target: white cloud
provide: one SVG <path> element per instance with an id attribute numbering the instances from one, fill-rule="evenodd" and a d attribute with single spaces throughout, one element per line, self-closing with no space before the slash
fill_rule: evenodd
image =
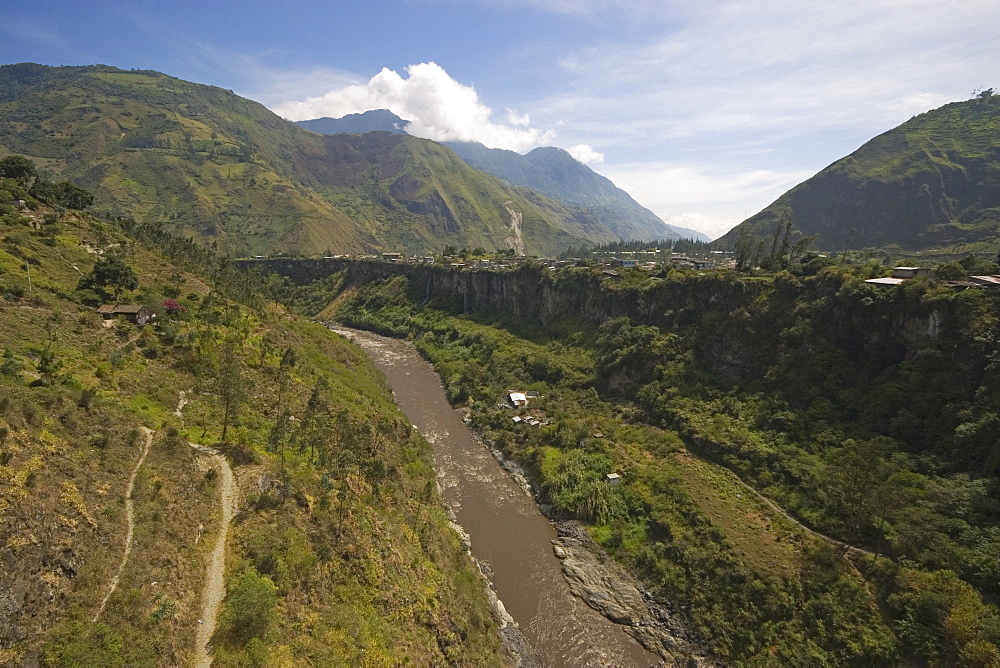
<path id="1" fill-rule="evenodd" d="M 377 109 L 387 109 L 410 122 L 405 129 L 409 134 L 438 141 L 478 141 L 491 148 L 501 148 L 522 152 L 551 142 L 555 133 L 530 127 L 529 115 L 509 109 L 506 115 L 507 124 L 493 122 L 491 109 L 482 102 L 474 88 L 457 82 L 440 65 L 430 62 L 406 67 L 407 79 L 387 67 L 366 82 L 337 88 L 321 96 L 307 98 L 303 101 L 288 101 L 272 106 L 272 111 L 291 120 L 302 120 L 326 116 L 335 117 Z"/>
<path id="2" fill-rule="evenodd" d="M 565 92 L 534 105 L 536 117 L 572 117 L 580 130 L 600 133 L 600 139 L 586 135 L 579 138 L 604 145 L 643 146 L 679 139 L 759 132 L 784 137 L 832 129 L 854 129 L 870 134 L 888 129 L 921 112 L 965 96 L 995 70 L 1000 36 L 981 27 L 1000 22 L 1000 5 L 993 0 L 970 0 L 961 4 L 916 0 L 851 0 L 841 3 L 802 3 L 797 0 L 775 0 L 764 3 L 739 0 L 682 7 L 666 1 L 660 20 L 648 16 L 649 28 L 630 44 L 595 43 L 567 53 L 560 62 L 572 83 Z M 586 3 L 599 8 L 607 3 Z"/>
<path id="3" fill-rule="evenodd" d="M 505 115 L 505 119 L 508 124 L 523 127 L 530 126 L 530 118 L 528 114 L 519 115 L 516 109 L 507 108 Z"/>
<path id="4" fill-rule="evenodd" d="M 688 213 L 673 214 L 669 212 L 664 212 L 657 215 L 666 223 L 673 226 L 696 230 L 706 235 L 714 240 L 720 237 L 730 230 L 735 224 L 725 218 L 711 217 L 697 213 Z"/>
<path id="5" fill-rule="evenodd" d="M 578 144 L 578 145 L 567 148 L 567 152 L 576 160 L 584 164 L 598 164 L 604 162 L 604 154 L 596 151 L 590 146 L 586 144 Z"/>

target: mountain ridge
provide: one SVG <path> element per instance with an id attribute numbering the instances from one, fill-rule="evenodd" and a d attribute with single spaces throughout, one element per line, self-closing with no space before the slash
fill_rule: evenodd
<path id="1" fill-rule="evenodd" d="M 192 83 L 152 71 L 128 71 L 104 65 L 56 68 L 28 63 L 0 67 L 0 153 L 28 154 L 41 165 L 94 191 L 102 205 L 117 214 L 157 221 L 171 232 L 198 238 L 238 256 L 280 252 L 316 254 L 393 250 L 412 253 L 431 252 L 448 244 L 504 250 L 512 230 L 508 205 L 523 217 L 523 233 L 527 253 L 555 254 L 584 240 L 595 244 L 616 239 L 615 234 L 581 208 L 568 206 L 474 170 L 443 146 L 411 136 L 384 132 L 366 136 L 317 134 L 280 118 L 261 105 L 224 89 Z"/>
<path id="2" fill-rule="evenodd" d="M 1000 236 L 1000 96 L 985 93 L 973 99 L 951 103 L 919 115 L 902 124 L 869 140 L 855 151 L 796 186 L 718 240 L 719 245 L 732 248 L 742 233 L 769 239 L 779 221 L 789 220 L 799 235 L 816 235 L 820 248 L 829 249 L 896 246 L 909 252 L 944 247 L 995 243 Z"/>
<path id="3" fill-rule="evenodd" d="M 674 240 L 684 238 L 709 241 L 709 237 L 695 230 L 667 224 L 607 178 L 575 159 L 566 150 L 555 147 L 538 147 L 524 155 L 510 150 L 489 148 L 478 142 L 452 142 L 439 142 L 451 149 L 470 166 L 497 177 L 512 185 L 531 188 L 565 204 L 584 207 L 622 240 Z M 379 109 L 335 119 L 327 117 L 295 122 L 301 126 L 324 134 L 357 133 L 382 130 L 405 133 L 405 126 L 410 123 L 387 109 Z"/>

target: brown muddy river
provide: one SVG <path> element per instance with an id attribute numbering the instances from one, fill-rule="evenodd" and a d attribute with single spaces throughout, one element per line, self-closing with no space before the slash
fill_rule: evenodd
<path id="1" fill-rule="evenodd" d="M 434 455 L 444 501 L 455 511 L 458 522 L 470 536 L 473 556 L 489 565 L 497 594 L 544 666 L 575 668 L 585 666 L 658 666 L 660 659 L 643 648 L 618 625 L 610 621 L 571 594 L 550 541 L 558 537 L 554 528 L 538 509 L 533 499 L 506 473 L 487 448 L 477 441 L 447 400 L 440 379 L 411 343 L 335 326 L 334 330 L 352 339 L 364 349 L 387 378 L 400 408 L 434 447 Z"/>

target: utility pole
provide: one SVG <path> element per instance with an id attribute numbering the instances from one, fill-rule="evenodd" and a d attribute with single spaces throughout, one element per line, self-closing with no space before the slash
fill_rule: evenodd
<path id="1" fill-rule="evenodd" d="M 840 265 L 843 265 L 846 260 L 849 244 L 852 236 L 856 230 L 856 228 L 852 227 L 849 232 L 847 238 L 845 242 L 843 253 L 840 261 Z"/>

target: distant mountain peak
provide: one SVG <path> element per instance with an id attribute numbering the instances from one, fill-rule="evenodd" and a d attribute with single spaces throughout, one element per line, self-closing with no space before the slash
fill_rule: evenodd
<path id="1" fill-rule="evenodd" d="M 666 224 L 652 212 L 639 204 L 627 193 L 561 148 L 552 146 L 538 147 L 523 155 L 511 150 L 489 148 L 479 142 L 442 142 L 470 166 L 504 180 L 512 185 L 530 188 L 568 205 L 583 207 L 623 240 L 652 240 L 685 238 L 709 241 L 708 237 L 696 231 Z M 405 134 L 406 121 L 387 110 L 376 110 L 337 119 L 326 118 L 297 122 L 300 126 L 325 134 L 360 133 L 384 130 Z"/>
<path id="2" fill-rule="evenodd" d="M 326 117 L 295 122 L 299 125 L 307 129 L 323 134 L 340 134 L 345 133 L 356 134 L 374 131 L 387 131 L 399 134 L 408 134 L 404 128 L 411 122 L 404 119 L 386 109 L 377 109 L 361 113 L 349 114 L 339 118 Z"/>
<path id="3" fill-rule="evenodd" d="M 625 191 L 575 158 L 566 149 L 550 146 L 536 148 L 524 155 L 501 149 L 490 149 L 477 142 L 444 142 L 469 165 L 503 179 L 512 184 L 530 187 L 564 203 L 586 207 L 623 240 L 653 240 L 686 238 L 707 241 L 711 240 L 700 232 L 667 224 L 652 212 L 639 204 Z"/>

